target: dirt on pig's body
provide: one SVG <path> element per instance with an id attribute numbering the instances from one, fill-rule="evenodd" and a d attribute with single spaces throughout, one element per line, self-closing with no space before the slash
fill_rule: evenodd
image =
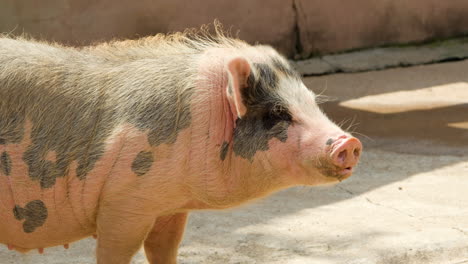
<path id="1" fill-rule="evenodd" d="M 135 40 L 114 42 L 78 49 L 24 39 L 0 38 L 0 242 L 21 252 L 69 243 L 97 233 L 97 263 L 127 263 L 143 244 L 150 263 L 175 263 L 179 244 L 183 234 L 188 212 L 197 209 L 218 209 L 236 206 L 284 188 L 297 185 L 314 185 L 337 182 L 349 177 L 358 161 L 362 147 L 360 142 L 327 119 L 317 106 L 314 93 L 305 87 L 300 78 L 283 57 L 268 46 L 251 46 L 239 40 L 228 38 L 219 33 L 213 36 L 203 32 L 161 35 Z"/>

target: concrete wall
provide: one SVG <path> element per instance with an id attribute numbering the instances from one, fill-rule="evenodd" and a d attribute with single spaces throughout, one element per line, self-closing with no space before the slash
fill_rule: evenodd
<path id="1" fill-rule="evenodd" d="M 216 17 L 228 28 L 232 27 L 233 32 L 240 30 L 240 37 L 252 43 L 258 42 L 273 45 L 288 56 L 305 57 L 318 53 L 327 53 L 392 43 L 403 43 L 443 37 L 454 36 L 468 33 L 468 1 L 464 0 L 443 1 L 439 0 L 305 0 L 173 0 L 97 0 L 1 0 L 0 5 L 0 32 L 12 32 L 13 34 L 28 33 L 38 38 L 57 41 L 71 45 L 82 45 L 114 38 L 132 38 L 162 32 L 178 31 L 188 27 L 198 27 L 202 24 L 213 22 Z"/>
<path id="2" fill-rule="evenodd" d="M 436 38 L 444 38 L 468 33 L 468 0 L 462 0 L 343 0 L 296 0 L 299 28 L 303 55 L 307 56 L 313 53 L 325 53 L 338 52 L 344 50 L 398 43 L 418 42 Z"/>

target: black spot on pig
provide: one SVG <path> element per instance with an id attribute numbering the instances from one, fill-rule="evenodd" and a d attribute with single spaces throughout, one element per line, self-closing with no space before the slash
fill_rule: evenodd
<path id="1" fill-rule="evenodd" d="M 86 86 L 86 78 L 80 77 L 87 72 L 71 71 L 66 67 L 61 67 L 52 63 L 45 68 L 30 66 L 26 60 L 22 68 L 29 69 L 27 73 L 18 72 L 4 67 L 3 77 L 0 81 L 0 131 L 0 138 L 4 139 L 6 144 L 19 143 L 24 138 L 26 119 L 31 125 L 30 143 L 22 157 L 23 161 L 27 164 L 30 179 L 39 183 L 42 188 L 49 188 L 55 185 L 57 177 L 62 177 L 68 173 L 70 164 L 75 160 L 78 164 L 76 175 L 80 180 L 84 180 L 104 151 L 104 142 L 116 124 L 114 107 L 107 102 L 108 98 L 104 91 L 104 87 L 98 87 L 90 84 Z M 56 154 L 56 161 L 46 161 L 46 154 L 53 150 Z M 81 68 L 79 64 L 70 68 Z M 12 73 L 8 74 L 9 69 Z"/>
<path id="2" fill-rule="evenodd" d="M 287 130 L 290 123 L 286 121 L 280 122 L 270 129 L 266 129 L 261 119 L 251 118 L 243 118 L 236 121 L 236 128 L 234 131 L 233 151 L 238 155 L 251 161 L 257 151 L 265 151 L 269 149 L 268 142 L 271 138 L 276 138 L 283 142 L 287 141 Z"/>
<path id="3" fill-rule="evenodd" d="M 23 229 L 25 233 L 30 233 L 34 232 L 37 228 L 42 226 L 45 222 L 48 216 L 48 211 L 44 203 L 40 200 L 35 200 L 25 204 L 27 205 L 23 208 L 17 205 L 13 208 L 13 213 L 16 219 L 20 221 L 25 220 L 23 223 Z"/>
<path id="4" fill-rule="evenodd" d="M 224 161 L 227 155 L 227 154 L 229 147 L 229 143 L 225 141 L 222 145 L 220 151 L 220 158 L 223 162 Z"/>
<path id="5" fill-rule="evenodd" d="M 268 91 L 270 89 L 276 89 L 278 85 L 278 77 L 274 70 L 267 64 L 259 63 L 255 63 L 254 66 L 257 70 L 258 71 L 257 75 L 258 75 L 257 81 L 256 83 L 258 87 L 257 88 L 259 91 L 263 89 Z M 255 84 L 255 80 L 251 80 L 251 84 Z"/>
<path id="6" fill-rule="evenodd" d="M 283 108 L 279 106 L 273 107 L 275 106 L 267 106 L 268 111 L 267 112 L 263 114 L 262 119 L 264 129 L 269 130 L 273 129 L 278 123 L 282 122 L 291 123 L 292 121 L 292 117 L 288 110 Z"/>
<path id="7" fill-rule="evenodd" d="M 24 121 L 24 116 L 21 115 L 21 112 L 15 112 L 16 108 L 21 108 L 21 106 L 17 106 L 14 108 L 4 108 L 2 113 L 2 107 L 15 103 L 10 101 L 6 102 L 0 99 L 0 145 L 10 144 L 14 144 L 18 143 L 23 139 L 24 133 L 23 123 Z M 17 100 L 16 103 L 20 103 Z M 1 90 L 0 95 L 1 97 Z"/>
<path id="8" fill-rule="evenodd" d="M 131 167 L 132 171 L 138 176 L 141 176 L 147 173 L 150 169 L 154 161 L 153 154 L 152 152 L 142 151 L 137 154 L 137 156 L 132 163 Z"/>
<path id="9" fill-rule="evenodd" d="M 326 145 L 330 145 L 333 144 L 334 140 L 331 138 L 326 141 Z"/>
<path id="10" fill-rule="evenodd" d="M 285 75 L 286 76 L 291 77 L 296 79 L 300 79 L 300 74 L 295 70 L 288 64 L 276 58 L 273 58 L 272 61 L 273 67 L 279 72 Z"/>
<path id="11" fill-rule="evenodd" d="M 148 141 L 151 146 L 158 146 L 162 144 L 171 144 L 175 143 L 179 132 L 189 126 L 191 122 L 190 104 L 193 89 L 181 87 L 180 80 L 176 79 L 167 78 L 163 81 L 158 80 L 152 81 L 156 86 L 154 87 L 149 87 L 151 94 L 146 91 L 135 91 L 135 93 L 141 92 L 141 95 L 136 94 L 126 103 L 129 108 L 128 112 L 130 116 L 129 122 L 133 124 L 141 130 L 148 130 Z M 184 70 L 180 69 L 180 76 L 175 76 L 178 78 L 190 78 L 184 75 Z M 157 85 L 159 83 L 164 83 L 164 86 Z M 159 73 L 153 73 L 156 75 Z"/>
<path id="12" fill-rule="evenodd" d="M 30 150 L 31 146 L 23 155 L 23 159 L 27 162 L 29 166 L 28 168 L 29 176 L 32 180 L 39 181 L 41 188 L 49 188 L 53 186 L 56 182 L 56 178 L 63 176 L 66 172 L 61 170 L 57 163 L 47 160 L 37 159 L 33 156 L 36 152 Z M 62 168 L 65 169 L 65 167 Z"/>
<path id="13" fill-rule="evenodd" d="M 83 57 L 67 66 L 52 63 L 45 69 L 31 65 L 24 61 L 21 68 L 30 68 L 26 74 L 8 68 L 0 57 L 0 64 L 4 70 L 0 83 L 0 137 L 3 143 L 9 144 L 21 142 L 25 129 L 26 119 L 31 123 L 31 143 L 22 157 L 28 168 L 30 178 L 39 183 L 42 188 L 51 188 L 56 182 L 56 178 L 68 175 L 71 162 L 77 161 L 76 175 L 80 180 L 84 180 L 105 151 L 105 141 L 111 134 L 115 127 L 123 122 L 128 122 L 143 130 L 148 131 L 148 140 L 152 147 L 165 143 L 170 144 L 175 142 L 179 131 L 190 126 L 191 116 L 189 108 L 192 91 L 183 81 L 194 75 L 188 71 L 189 65 L 181 65 L 176 72 L 162 73 L 152 65 L 147 65 L 148 72 L 141 74 L 142 69 L 129 67 L 112 69 L 123 71 L 95 76 L 93 72 L 86 71 L 86 66 L 78 64 Z M 56 152 L 56 161 L 46 161 L 46 154 L 51 151 Z M 126 82 L 133 83 L 131 87 L 120 85 L 118 76 L 125 76 Z M 167 69 L 176 69 L 168 64 Z M 95 79 L 89 80 L 85 77 L 90 76 Z M 36 74 L 29 74 L 32 70 Z"/>
<path id="14" fill-rule="evenodd" d="M 254 63 L 253 65 L 257 72 L 255 76 L 252 72 L 249 76 L 247 80 L 247 88 L 242 89 L 242 97 L 243 101 L 248 108 L 252 111 L 258 112 L 258 110 L 264 110 L 267 104 L 271 105 L 274 102 L 280 100 L 275 96 L 275 92 L 278 86 L 278 77 L 270 66 L 266 64 L 258 63 Z"/>
<path id="15" fill-rule="evenodd" d="M 248 87 L 242 90 L 242 96 L 247 108 L 247 112 L 241 119 L 237 119 L 233 137 L 233 152 L 237 155 L 247 159 L 252 162 L 253 157 L 257 151 L 264 151 L 269 150 L 268 141 L 275 137 L 284 143 L 287 139 L 287 130 L 292 122 L 292 118 L 285 103 L 276 93 L 278 82 L 278 77 L 270 67 L 269 65 L 263 64 L 253 64 L 257 69 L 257 75 L 250 74 L 247 83 Z"/>
<path id="16" fill-rule="evenodd" d="M 49 104 L 57 104 L 56 109 L 52 106 L 45 106 L 45 112 L 51 111 L 54 115 L 42 113 L 42 117 L 31 115 L 32 122 L 31 143 L 23 155 L 23 159 L 28 166 L 29 175 L 31 179 L 39 181 L 42 188 L 51 188 L 55 183 L 57 177 L 63 177 L 68 173 L 70 164 L 75 159 L 78 164 L 76 171 L 76 176 L 81 180 L 85 179 L 87 174 L 91 171 L 97 161 L 102 155 L 104 151 L 104 140 L 109 136 L 112 125 L 110 121 L 110 111 L 97 108 L 99 101 L 94 101 L 88 110 L 76 105 L 78 102 L 69 101 L 69 109 L 64 111 L 65 106 L 61 105 L 57 101 Z M 55 151 L 56 155 L 56 161 L 45 160 L 45 156 L 50 151 Z"/>
<path id="17" fill-rule="evenodd" d="M 4 151 L 1 155 L 0 158 L 0 172 L 1 172 L 5 175 L 10 175 L 12 167 L 12 162 L 10 157 L 8 153 Z"/>

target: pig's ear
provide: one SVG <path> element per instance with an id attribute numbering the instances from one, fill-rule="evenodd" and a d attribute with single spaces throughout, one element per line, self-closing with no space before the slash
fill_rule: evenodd
<path id="1" fill-rule="evenodd" d="M 247 81 L 251 72 L 251 68 L 249 62 L 245 58 L 239 57 L 233 59 L 229 61 L 227 65 L 228 75 L 228 84 L 226 94 L 227 92 L 227 98 L 230 104 L 231 112 L 239 118 L 243 117 L 247 111 L 247 108 L 243 100 L 242 95 L 243 89 L 247 89 Z"/>

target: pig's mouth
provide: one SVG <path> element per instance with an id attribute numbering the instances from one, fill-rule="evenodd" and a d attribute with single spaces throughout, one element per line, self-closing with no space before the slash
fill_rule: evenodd
<path id="1" fill-rule="evenodd" d="M 333 178 L 337 179 L 338 181 L 342 181 L 346 179 L 351 176 L 354 170 L 354 167 L 350 166 L 345 168 L 332 164 L 329 160 L 324 158 L 325 159 L 319 159 L 318 163 L 316 167 L 319 171 L 320 173 L 326 177 Z"/>
<path id="2" fill-rule="evenodd" d="M 353 167 L 348 167 L 343 169 L 337 172 L 338 176 L 339 177 L 337 177 L 339 181 L 341 181 L 351 176 L 353 172 Z"/>
<path id="3" fill-rule="evenodd" d="M 339 175 L 344 175 L 351 174 L 353 171 L 353 167 L 348 167 L 346 168 L 345 168 L 339 171 L 338 172 Z"/>

